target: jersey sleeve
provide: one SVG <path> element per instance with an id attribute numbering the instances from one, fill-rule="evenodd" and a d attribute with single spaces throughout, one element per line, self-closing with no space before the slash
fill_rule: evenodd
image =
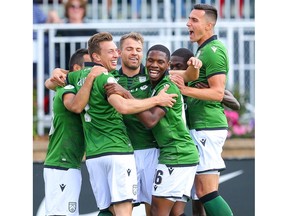
<path id="1" fill-rule="evenodd" d="M 56 90 L 58 93 L 57 95 L 62 102 L 63 100 L 63 95 L 69 93 L 75 94 L 77 93 L 76 88 L 72 85 L 68 84 L 70 85 L 67 85 L 63 87 L 57 87 Z"/>
<path id="2" fill-rule="evenodd" d="M 210 48 L 206 50 L 204 64 L 206 68 L 206 76 L 207 78 L 213 75 L 218 74 L 226 74 L 228 73 L 227 68 L 227 55 L 225 51 L 221 46 L 217 47 L 215 46 L 211 46 Z"/>

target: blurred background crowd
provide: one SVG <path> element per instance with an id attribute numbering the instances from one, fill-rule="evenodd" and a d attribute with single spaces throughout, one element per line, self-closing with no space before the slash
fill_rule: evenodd
<path id="1" fill-rule="evenodd" d="M 214 5 L 218 10 L 219 16 L 215 32 L 226 45 L 228 49 L 230 61 L 230 69 L 227 87 L 241 103 L 241 109 L 237 111 L 226 110 L 226 114 L 230 128 L 229 137 L 245 137 L 254 138 L 255 120 L 254 121 L 255 91 L 255 0 L 152 0 L 33 0 L 33 86 L 34 90 L 33 111 L 33 136 L 41 136 L 47 134 L 50 127 L 51 113 L 51 101 L 54 93 L 45 89 L 44 84 L 45 79 L 50 76 L 50 72 L 56 67 L 68 69 L 68 59 L 76 49 L 86 47 L 89 37 L 98 32 L 108 31 L 113 34 L 115 42 L 119 42 L 119 38 L 125 33 L 132 31 L 137 31 L 143 34 L 145 40 L 144 53 L 155 43 L 161 43 L 168 47 L 171 52 L 181 47 L 190 48 L 195 54 L 197 46 L 190 43 L 186 25 L 187 19 L 194 4 L 199 3 L 206 3 Z"/>

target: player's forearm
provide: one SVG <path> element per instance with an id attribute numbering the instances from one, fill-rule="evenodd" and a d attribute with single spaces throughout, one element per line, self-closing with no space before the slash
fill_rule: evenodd
<path id="1" fill-rule="evenodd" d="M 222 102 L 223 104 L 229 108 L 231 108 L 233 110 L 239 110 L 240 108 L 240 104 L 237 100 L 236 98 L 225 95 L 224 96 Z"/>
<path id="2" fill-rule="evenodd" d="M 186 69 L 188 70 L 170 70 L 169 73 L 173 75 L 174 74 L 176 74 L 180 75 L 183 79 L 186 84 L 187 82 L 197 80 L 199 77 L 199 69 L 195 69 L 194 66 L 190 66 Z"/>
<path id="3" fill-rule="evenodd" d="M 181 94 L 186 96 L 191 97 L 202 100 L 206 100 L 217 101 L 221 102 L 223 100 L 224 92 L 225 91 L 210 89 L 212 88 L 202 89 L 195 88 L 193 87 L 183 86 L 180 88 Z"/>
<path id="4" fill-rule="evenodd" d="M 58 84 L 50 80 L 52 79 L 48 78 L 45 82 L 45 87 L 48 89 L 55 91 L 55 90 L 58 85 Z"/>
<path id="5" fill-rule="evenodd" d="M 87 104 L 89 100 L 90 95 L 94 80 L 94 77 L 90 77 L 88 75 L 83 85 L 77 93 L 74 98 L 71 105 L 71 109 L 70 111 L 77 113 L 81 113 Z"/>
<path id="6" fill-rule="evenodd" d="M 159 107 L 154 107 L 150 109 L 139 113 L 135 114 L 136 116 L 142 123 L 146 128 L 151 128 L 149 129 L 153 128 L 160 120 L 162 118 L 158 116 L 153 113 L 153 109 L 157 109 Z"/>
<path id="7" fill-rule="evenodd" d="M 133 114 L 141 112 L 149 109 L 159 104 L 160 101 L 159 101 L 157 97 L 148 98 L 139 100 L 140 99 L 126 99 L 121 96 L 117 94 L 112 94 L 108 99 L 109 103 L 113 105 L 113 106 L 119 113 L 124 114 Z"/>

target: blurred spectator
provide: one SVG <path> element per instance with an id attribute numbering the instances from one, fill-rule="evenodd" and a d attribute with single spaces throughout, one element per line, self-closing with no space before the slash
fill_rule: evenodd
<path id="1" fill-rule="evenodd" d="M 35 1 L 33 1 L 33 24 L 55 23 L 61 23 L 62 21 L 59 17 L 57 12 L 54 10 L 50 10 L 47 15 L 44 13 L 40 5 Z M 44 37 L 44 51 L 43 49 L 44 55 L 44 79 L 48 78 L 49 76 L 49 47 L 48 32 L 45 32 Z M 37 50 L 38 49 L 34 48 L 33 70 L 33 87 L 37 87 L 37 72 L 38 74 L 37 67 L 37 59 L 35 59 L 37 55 Z M 44 112 L 48 114 L 48 106 L 45 105 L 50 103 L 49 102 L 49 92 L 45 87 L 44 92 L 45 90 L 44 102 L 43 100 L 44 106 Z M 33 47 L 37 47 L 36 43 L 37 41 L 37 33 L 33 31 Z"/>
<path id="2" fill-rule="evenodd" d="M 33 24 L 55 23 L 59 23 L 62 22 L 57 13 L 55 10 L 50 10 L 47 15 L 45 14 L 39 4 L 34 1 L 33 2 Z M 44 36 L 44 73 L 47 77 L 49 74 L 49 63 L 48 46 L 49 48 L 48 39 L 48 33 L 46 32 Z M 34 60 L 33 65 L 33 79 L 35 80 L 37 77 L 37 61 L 35 62 Z M 33 41 L 35 45 L 37 38 L 37 33 L 33 31 Z M 35 52 L 33 56 L 37 56 Z M 37 49 L 34 49 L 34 53 L 36 50 Z"/>
<path id="3" fill-rule="evenodd" d="M 90 23 L 91 21 L 86 17 L 87 7 L 87 0 L 67 0 L 64 6 L 64 13 L 65 17 L 62 22 L 69 24 L 73 24 Z M 89 37 L 97 33 L 98 33 L 97 29 L 60 29 L 56 32 L 56 36 L 67 36 L 71 37 L 84 36 L 89 36 Z M 70 46 L 68 42 L 66 45 L 65 43 L 65 68 L 68 68 L 69 64 L 69 59 L 71 55 Z M 59 62 L 59 56 L 60 48 L 56 46 L 56 61 L 57 67 L 60 67 Z M 80 47 L 80 43 L 75 43 L 76 47 L 75 49 L 83 48 L 84 47 Z"/>

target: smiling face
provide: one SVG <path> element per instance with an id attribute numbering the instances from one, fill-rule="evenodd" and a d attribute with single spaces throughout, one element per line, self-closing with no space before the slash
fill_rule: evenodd
<path id="1" fill-rule="evenodd" d="M 122 62 L 122 67 L 126 69 L 126 68 L 130 70 L 135 70 L 139 68 L 143 58 L 143 44 L 139 41 L 135 40 L 131 38 L 128 38 L 123 41 L 122 48 L 120 52 L 120 54 Z"/>
<path id="2" fill-rule="evenodd" d="M 69 21 L 69 23 L 82 23 L 84 18 L 86 14 L 86 5 L 85 1 L 81 0 L 69 0 L 67 3 L 66 10 L 65 14 Z"/>
<path id="3" fill-rule="evenodd" d="M 166 70 L 169 69 L 169 60 L 165 52 L 164 52 L 157 50 L 151 50 L 147 55 L 146 63 L 146 67 L 149 74 L 150 80 L 153 86 L 155 86 L 163 77 Z"/>
<path id="4" fill-rule="evenodd" d="M 104 41 L 100 42 L 100 54 L 93 53 L 95 54 L 96 63 L 100 63 L 109 71 L 115 70 L 117 66 L 118 54 L 118 50 L 116 44 L 112 41 Z"/>

